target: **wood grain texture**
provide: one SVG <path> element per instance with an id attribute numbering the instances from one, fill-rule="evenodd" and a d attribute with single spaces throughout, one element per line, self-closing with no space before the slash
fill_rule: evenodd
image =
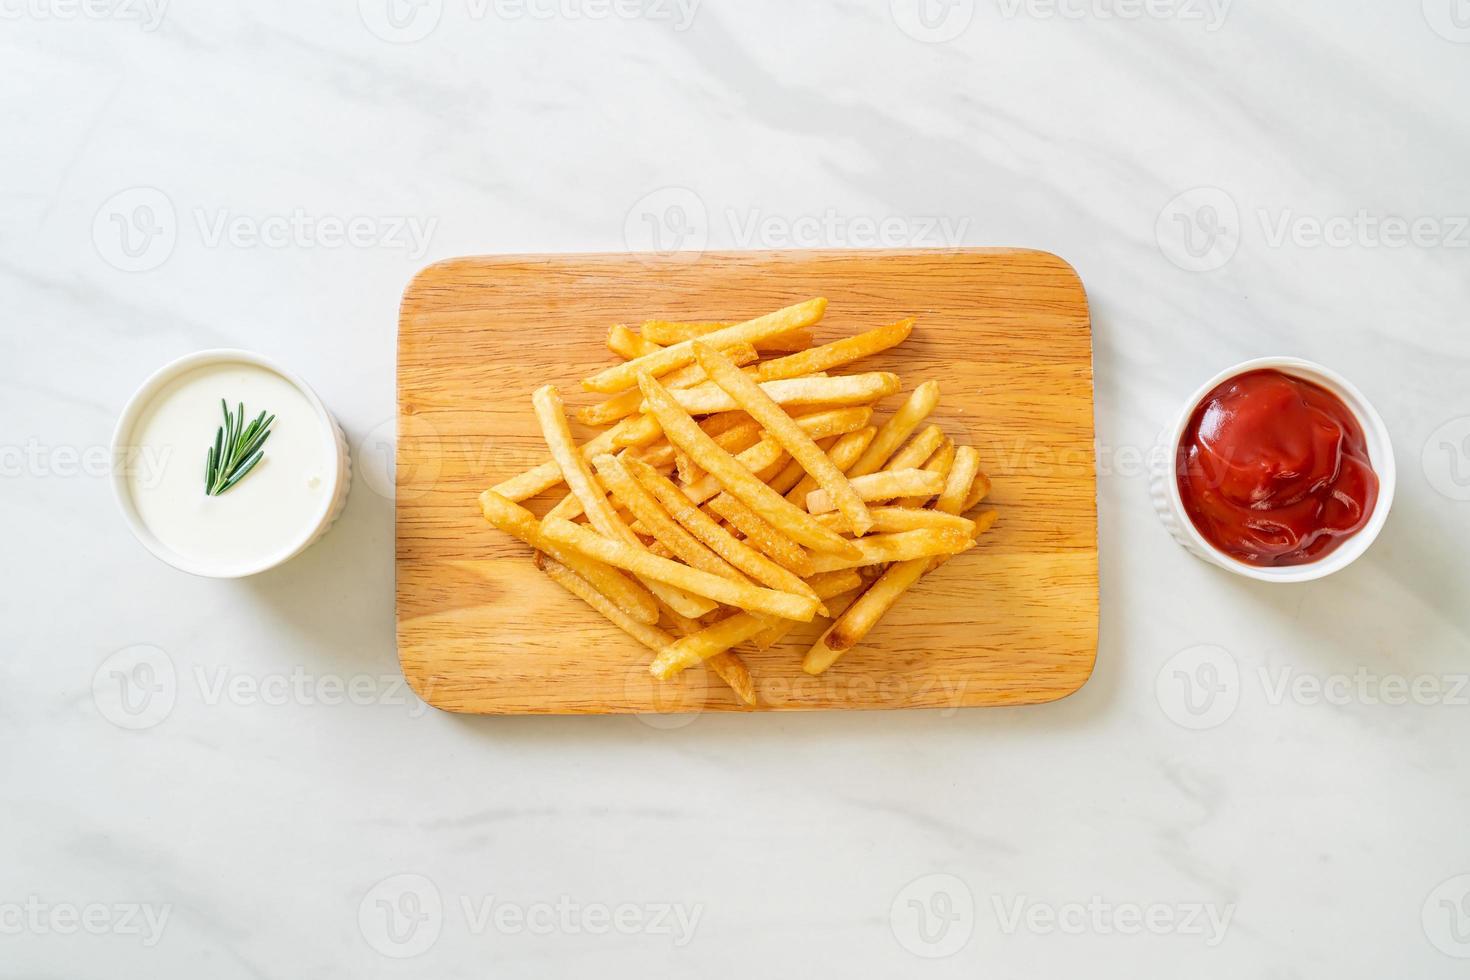
<path id="1" fill-rule="evenodd" d="M 530 406 L 531 391 L 546 382 L 558 384 L 571 410 L 600 398 L 580 391 L 579 379 L 615 362 L 603 345 L 608 325 L 647 319 L 739 321 L 819 294 L 831 300 L 817 343 L 913 315 L 915 334 L 901 347 L 861 362 L 851 370 L 899 372 L 907 390 L 930 377 L 941 383 L 942 401 L 934 417 L 957 442 L 975 445 L 992 480 L 999 521 L 978 546 L 923 579 L 858 647 L 820 678 L 803 675 L 799 663 L 819 627 L 802 626 L 769 652 L 740 651 L 755 678 L 761 709 L 945 707 L 1042 703 L 1072 694 L 1090 677 L 1096 653 L 1098 599 L 1090 321 L 1084 289 L 1072 269 L 1057 257 L 1031 250 L 960 250 L 751 252 L 669 256 L 620 254 L 462 258 L 422 270 L 404 293 L 399 329 L 396 538 L 398 647 L 403 672 L 423 699 L 445 710 L 480 713 L 596 713 L 743 709 L 718 679 L 701 668 L 686 671 L 676 683 L 657 682 L 646 671 L 652 656 L 534 568 L 527 547 L 486 525 L 475 501 L 480 490 L 548 458 Z M 880 404 L 880 419 L 903 399 L 902 392 Z M 542 515 L 550 495 L 526 503 Z M 595 432 L 573 424 L 580 440 Z"/>

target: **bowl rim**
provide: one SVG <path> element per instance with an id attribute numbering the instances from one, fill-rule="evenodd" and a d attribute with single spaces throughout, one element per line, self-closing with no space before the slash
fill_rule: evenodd
<path id="1" fill-rule="evenodd" d="M 285 563 L 309 546 L 332 514 L 343 482 L 342 448 L 337 437 L 337 423 L 317 394 L 302 378 L 269 357 L 247 350 L 235 348 L 211 348 L 182 355 L 162 365 L 148 376 L 127 399 L 115 425 L 110 445 L 112 489 L 115 500 L 134 536 L 158 559 L 177 569 L 200 577 L 226 579 L 249 577 Z M 329 458 L 335 462 L 328 477 L 330 483 L 318 513 L 302 535 L 280 551 L 252 563 L 211 563 L 186 556 L 162 543 L 138 513 L 129 485 L 126 455 L 131 445 L 127 443 L 142 413 L 164 386 L 190 371 L 216 363 L 243 363 L 269 370 L 284 379 L 301 393 L 318 417 Z"/>
<path id="2" fill-rule="evenodd" d="M 1366 552 L 1379 535 L 1391 509 L 1396 488 L 1396 462 L 1388 429 L 1378 411 L 1356 386 L 1332 369 L 1313 361 L 1293 356 L 1267 356 L 1250 359 L 1218 372 L 1194 391 L 1177 417 L 1165 442 L 1165 490 L 1181 530 L 1201 553 L 1217 565 L 1244 576 L 1266 582 L 1304 582 L 1319 579 L 1345 568 Z M 1221 384 L 1244 373 L 1270 369 L 1317 384 L 1341 398 L 1363 429 L 1371 464 L 1379 481 L 1379 495 L 1367 524 L 1331 552 L 1306 564 L 1276 567 L 1250 565 L 1221 550 L 1204 537 L 1184 507 L 1178 483 L 1178 449 L 1184 432 L 1202 400 Z"/>

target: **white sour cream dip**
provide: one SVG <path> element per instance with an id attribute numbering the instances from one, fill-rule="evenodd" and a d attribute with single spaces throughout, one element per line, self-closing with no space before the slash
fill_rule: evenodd
<path id="1" fill-rule="evenodd" d="M 119 439 L 124 468 L 123 487 L 138 519 L 162 547 L 185 560 L 181 567 L 204 574 L 237 575 L 268 568 L 305 546 L 327 518 L 339 483 L 335 427 L 293 382 L 267 367 L 255 363 L 224 361 L 193 367 L 164 382 L 137 409 L 130 430 Z M 205 476 L 208 453 L 224 420 L 221 399 L 233 414 L 244 403 L 246 426 L 262 411 L 275 416 L 261 459 L 237 484 L 219 496 L 207 495 Z"/>

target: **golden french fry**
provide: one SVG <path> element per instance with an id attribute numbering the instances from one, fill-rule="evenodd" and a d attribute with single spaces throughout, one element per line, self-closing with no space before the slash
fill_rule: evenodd
<path id="1" fill-rule="evenodd" d="M 725 491 L 716 495 L 706 505 L 712 513 L 722 518 L 743 535 L 747 543 L 797 575 L 810 574 L 812 567 L 810 554 L 767 522 L 740 500 Z"/>
<path id="2" fill-rule="evenodd" d="M 893 324 L 868 331 L 782 358 L 774 359 L 763 363 L 757 367 L 757 380 L 762 381 L 799 377 L 849 363 L 898 345 L 909 336 L 914 322 L 911 317 Z"/>
<path id="3" fill-rule="evenodd" d="M 827 493 L 852 524 L 856 534 L 861 535 L 872 525 L 865 504 L 843 474 L 815 442 L 762 388 L 719 352 L 699 342 L 693 342 L 696 357 L 712 380 L 722 388 L 799 462 Z M 767 486 L 770 499 L 783 507 L 791 505 Z"/>
<path id="4" fill-rule="evenodd" d="M 757 700 L 753 680 L 748 668 L 736 654 L 730 651 L 726 651 L 709 658 L 706 662 L 710 668 L 732 691 L 745 706 L 754 706 Z M 777 622 L 788 622 L 782 619 Z"/>
<path id="5" fill-rule="evenodd" d="M 731 455 L 719 447 L 673 400 L 671 394 L 647 374 L 639 376 L 639 384 L 670 441 L 692 455 L 698 463 L 726 489 L 783 534 L 800 544 L 837 554 L 852 554 L 852 546 L 846 539 L 824 528 L 810 516 L 771 490 Z M 765 420 L 757 418 L 764 427 L 769 428 Z"/>
<path id="6" fill-rule="evenodd" d="M 947 440 L 942 428 L 935 423 L 927 426 L 906 443 L 902 448 L 895 452 L 882 468 L 896 470 L 922 467 Z"/>
<path id="7" fill-rule="evenodd" d="M 961 513 L 967 513 L 987 497 L 992 487 L 990 478 L 984 472 L 978 473 L 964 504 Z"/>
<path id="8" fill-rule="evenodd" d="M 797 575 L 758 552 L 755 548 L 736 539 L 717 522 L 687 498 L 678 487 L 651 467 L 629 457 L 625 462 L 628 470 L 641 485 L 652 494 L 674 519 L 696 538 L 726 561 L 757 581 L 777 590 L 801 594 L 815 594 Z"/>
<path id="9" fill-rule="evenodd" d="M 700 337 L 715 331 L 727 328 L 733 324 L 728 322 L 714 321 L 675 321 L 649 320 L 642 323 L 640 329 L 643 336 L 657 343 L 667 346 Z"/>
<path id="10" fill-rule="evenodd" d="M 635 388 L 620 393 L 596 405 L 579 408 L 576 413 L 578 421 L 587 425 L 597 426 L 608 425 L 637 412 L 643 400 L 642 393 Z M 690 388 L 708 380 L 701 366 L 691 364 L 670 373 L 662 380 L 670 390 Z M 758 352 L 750 344 L 738 344 L 726 349 L 725 353 L 736 363 L 742 365 L 749 364 L 758 359 Z"/>
<path id="11" fill-rule="evenodd" d="M 941 445 L 924 465 L 923 469 L 936 474 L 946 480 L 954 462 L 956 451 L 953 441 L 946 437 Z M 916 508 L 923 507 L 933 495 L 928 494 L 922 494 L 895 500 L 894 507 Z"/>
<path id="12" fill-rule="evenodd" d="M 834 406 L 864 405 L 882 398 L 899 390 L 901 383 L 898 375 L 885 372 L 831 377 L 811 376 L 770 381 L 759 384 L 759 388 L 774 404 L 786 406 L 804 406 L 811 405 Z M 693 387 L 670 391 L 676 402 L 690 415 L 707 415 L 747 408 L 728 392 L 709 381 Z"/>
<path id="13" fill-rule="evenodd" d="M 548 558 L 541 565 L 543 571 L 566 590 L 581 599 L 615 625 L 640 643 L 656 652 L 662 651 L 674 642 L 673 638 L 657 627 L 635 619 L 591 584 L 567 567 L 554 560 Z"/>
<path id="14" fill-rule="evenodd" d="M 535 496 L 563 482 L 561 470 L 555 460 L 550 460 L 491 488 L 498 495 L 517 503 Z M 579 448 L 580 454 L 586 459 L 611 450 L 617 445 L 616 441 L 631 420 L 626 420 L 597 435 Z"/>
<path id="15" fill-rule="evenodd" d="M 935 506 L 937 510 L 953 514 L 961 513 L 965 501 L 970 493 L 971 487 L 978 473 L 978 452 L 971 446 L 962 446 L 957 448 L 953 464 L 942 492 Z"/>
<path id="16" fill-rule="evenodd" d="M 638 548 L 643 547 L 638 538 L 617 514 L 586 460 L 578 453 L 567 422 L 562 401 L 556 387 L 547 384 L 533 392 L 533 407 L 544 438 L 570 489 L 580 502 L 592 526 L 604 535 Z M 697 618 L 713 610 L 714 604 L 705 598 L 683 594 L 676 583 L 657 581 L 644 582 L 657 597 L 685 615 Z"/>
<path id="17" fill-rule="evenodd" d="M 956 554 L 969 549 L 975 543 L 968 535 L 932 528 L 922 528 L 909 531 L 873 535 L 857 539 L 853 543 L 862 553 L 858 558 L 852 558 L 824 553 L 811 556 L 813 574 L 822 572 L 945 555 Z"/>
<path id="18" fill-rule="evenodd" d="M 887 500 L 917 494 L 937 494 L 945 489 L 945 479 L 937 473 L 918 469 L 886 470 L 852 479 L 849 484 L 860 499 L 867 501 Z M 810 514 L 819 514 L 836 509 L 829 493 L 823 489 L 816 489 L 807 496 L 807 509 Z M 871 527 L 871 516 L 866 527 Z"/>
<path id="19" fill-rule="evenodd" d="M 544 552 L 570 568 L 604 594 L 632 618 L 651 625 L 658 621 L 658 609 L 653 595 L 640 585 L 605 563 L 595 561 L 543 539 L 542 525 L 531 512 L 493 491 L 488 490 L 481 493 L 479 499 L 483 515 L 490 524 L 530 545 L 533 549 Z"/>
<path id="20" fill-rule="evenodd" d="M 644 321 L 641 328 L 643 335 L 649 339 L 664 345 L 670 345 L 704 336 L 715 331 L 728 328 L 732 323 L 703 321 L 693 322 L 653 321 Z M 762 339 L 757 345 L 760 350 L 780 352 L 801 351 L 811 347 L 814 341 L 809 330 L 794 330 L 788 333 Z"/>
<path id="21" fill-rule="evenodd" d="M 789 491 L 807 475 L 799 461 L 792 459 L 770 480 L 765 482 L 776 492 L 784 495 Z M 818 447 L 830 456 L 832 447 L 837 443 L 837 438 L 830 437 L 816 440 Z"/>
<path id="22" fill-rule="evenodd" d="M 838 469 L 846 473 L 866 449 L 876 435 L 877 429 L 871 426 L 866 426 L 844 435 L 832 446 L 829 456 Z M 817 487 L 816 481 L 808 474 L 798 484 L 785 494 L 786 499 L 800 507 L 804 507 L 807 495 Z"/>
<path id="23" fill-rule="evenodd" d="M 862 476 L 879 470 L 899 446 L 932 411 L 937 404 L 939 396 L 939 385 L 931 380 L 919 385 L 896 413 L 883 424 L 873 442 L 858 461 L 849 471 L 850 476 Z"/>
<path id="24" fill-rule="evenodd" d="M 743 574 L 699 541 L 669 516 L 656 498 L 635 479 L 621 460 L 605 453 L 593 459 L 598 475 L 614 496 L 622 502 L 655 540 L 669 549 L 675 556 L 694 568 L 741 582 L 749 582 Z"/>
<path id="25" fill-rule="evenodd" d="M 623 324 L 616 324 L 609 329 L 607 345 L 610 351 L 626 360 L 632 359 L 654 353 L 664 348 L 640 336 Z"/>
<path id="26" fill-rule="evenodd" d="M 820 320 L 827 306 L 826 298 L 815 298 L 751 320 L 704 335 L 704 343 L 718 349 L 741 343 L 759 344 L 761 340 L 810 326 Z M 692 340 L 682 342 L 602 371 L 581 382 L 587 390 L 612 394 L 636 386 L 642 373 L 655 378 L 695 360 Z"/>
<path id="27" fill-rule="evenodd" d="M 803 659 L 803 671 L 816 676 L 828 669 L 847 651 L 863 639 L 901 596 L 928 571 L 941 565 L 948 559 L 948 555 L 929 558 L 920 557 L 894 563 L 853 603 L 845 610 L 812 646 Z M 933 511 L 916 511 L 949 517 L 957 514 L 977 470 L 978 456 L 971 447 L 959 447 L 946 486 Z M 976 521 L 969 535 L 972 543 L 994 524 L 995 511 L 988 511 L 983 521 Z"/>
<path id="28" fill-rule="evenodd" d="M 928 528 L 951 531 L 956 533 L 974 535 L 974 524 L 972 520 L 933 509 L 911 508 L 894 506 L 869 508 L 874 521 L 873 531 L 877 533 L 891 533 Z M 840 513 L 828 512 L 818 515 L 818 520 L 831 529 L 842 533 L 847 531 L 846 519 Z"/>
<path id="29" fill-rule="evenodd" d="M 684 669 L 715 656 L 780 623 L 770 617 L 746 612 L 740 612 L 671 644 L 657 655 L 649 670 L 659 679 L 668 679 Z M 821 594 L 836 595 L 858 588 L 859 578 L 854 572 L 850 578 L 839 575 L 825 576 L 810 586 Z"/>
<path id="30" fill-rule="evenodd" d="M 814 336 L 810 330 L 801 329 L 765 338 L 755 343 L 756 348 L 763 352 L 775 352 L 782 353 L 803 351 L 812 347 L 814 343 Z"/>
<path id="31" fill-rule="evenodd" d="M 737 699 L 747 706 L 753 706 L 756 700 L 753 681 L 747 667 L 735 653 L 727 651 L 709 658 L 706 662 L 712 672 L 731 688 Z M 680 636 L 691 636 L 704 628 L 700 622 L 681 615 L 665 606 L 663 611 L 673 624 Z M 790 622 L 786 620 L 775 620 L 782 623 Z"/>
<path id="32" fill-rule="evenodd" d="M 650 672 L 661 680 L 667 680 L 688 667 L 701 662 L 749 639 L 774 624 L 770 618 L 746 612 L 738 612 L 692 635 L 674 642 L 659 653 L 650 666 Z"/>
<path id="33" fill-rule="evenodd" d="M 665 582 L 690 593 L 750 611 L 777 617 L 808 621 L 814 616 L 819 602 L 812 597 L 756 587 L 697 570 L 670 560 L 657 557 L 646 550 L 621 541 L 603 537 L 581 526 L 558 519 L 542 521 L 542 538 L 606 563 L 619 567 L 641 577 Z"/>

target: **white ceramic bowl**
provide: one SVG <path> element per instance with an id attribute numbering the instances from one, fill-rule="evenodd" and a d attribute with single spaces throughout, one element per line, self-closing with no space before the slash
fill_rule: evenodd
<path id="1" fill-rule="evenodd" d="M 127 402 L 114 431 L 111 448 L 114 493 L 126 523 L 139 541 L 161 560 L 185 572 L 211 578 L 238 578 L 256 574 L 281 565 L 307 548 L 330 528 L 344 509 L 351 481 L 350 456 L 342 429 L 313 390 L 302 379 L 275 362 L 254 352 L 232 349 L 212 349 L 185 355 L 163 366 L 142 383 Z M 263 559 L 247 562 L 205 562 L 182 554 L 162 542 L 141 518 L 132 498 L 126 467 L 120 464 L 127 454 L 131 434 L 142 413 L 164 386 L 193 369 L 220 363 L 255 365 L 277 374 L 300 392 L 320 420 L 326 447 L 329 485 L 314 523 L 290 545 Z"/>
<path id="2" fill-rule="evenodd" d="M 1201 559 L 1245 577 L 1268 582 L 1302 582 L 1322 578 L 1351 564 L 1369 548 L 1386 522 L 1393 500 L 1396 482 L 1396 467 L 1389 434 L 1380 415 L 1356 387 L 1334 372 L 1318 364 L 1302 359 L 1289 357 L 1265 357 L 1248 361 L 1224 370 L 1200 386 L 1185 403 L 1174 423 L 1162 433 L 1151 459 L 1150 493 L 1161 521 L 1180 544 Z M 1248 372 L 1270 369 L 1320 385 L 1340 398 L 1356 418 L 1363 430 L 1370 462 L 1379 480 L 1379 497 L 1366 525 L 1325 556 L 1306 564 L 1280 567 L 1263 567 L 1247 564 L 1221 551 L 1204 538 L 1185 511 L 1176 477 L 1177 447 L 1198 405 L 1210 392 L 1229 379 Z"/>

